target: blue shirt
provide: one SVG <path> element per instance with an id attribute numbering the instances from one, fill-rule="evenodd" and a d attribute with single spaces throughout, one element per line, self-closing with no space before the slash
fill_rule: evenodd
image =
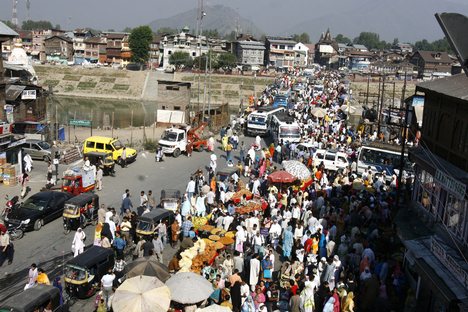
<path id="1" fill-rule="evenodd" d="M 126 244 L 125 240 L 120 237 L 116 237 L 118 238 L 115 238 L 113 243 L 114 247 L 118 250 L 123 250 L 125 248 Z"/>

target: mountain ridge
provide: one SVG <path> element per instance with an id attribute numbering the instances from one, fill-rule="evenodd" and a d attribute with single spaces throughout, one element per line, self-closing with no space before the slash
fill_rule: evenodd
<path id="1" fill-rule="evenodd" d="M 239 33 L 247 33 L 258 37 L 262 35 L 263 31 L 261 30 L 250 20 L 241 16 L 237 11 L 227 6 L 222 5 L 204 6 L 204 11 L 207 15 L 203 18 L 202 25 L 202 30 L 217 30 L 220 35 L 227 35 L 239 28 Z M 197 27 L 197 8 L 194 8 L 167 18 L 155 19 L 148 24 L 155 31 L 159 28 L 164 27 L 168 27 L 177 29 L 181 29 L 186 26 L 190 27 L 191 33 L 195 34 Z"/>

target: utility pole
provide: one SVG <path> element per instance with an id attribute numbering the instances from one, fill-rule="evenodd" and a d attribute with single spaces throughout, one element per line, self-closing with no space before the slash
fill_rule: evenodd
<path id="1" fill-rule="evenodd" d="M 203 0 L 198 0 L 198 8 L 197 21 L 198 43 L 199 54 L 198 75 L 198 96 L 197 94 L 198 102 L 197 107 L 198 107 L 197 111 L 200 112 L 200 91 L 201 77 L 200 73 L 201 69 L 202 47 L 202 23 L 203 17 L 207 14 L 204 12 L 203 5 Z"/>
<path id="2" fill-rule="evenodd" d="M 368 108 L 369 93 L 370 81 L 370 75 L 368 75 L 367 78 L 367 84 L 366 99 L 366 107 Z"/>
<path id="3" fill-rule="evenodd" d="M 211 50 L 208 52 L 210 53 L 209 62 L 209 78 L 208 85 L 209 83 L 208 105 L 208 109 L 209 119 L 208 121 L 210 126 L 211 124 L 211 87 L 212 69 L 212 61 Z"/>
<path id="4" fill-rule="evenodd" d="M 381 127 L 381 117 L 384 104 L 384 100 L 385 84 L 385 73 L 383 76 L 382 84 L 382 88 L 381 101 L 378 114 L 378 135 L 380 135 Z"/>
<path id="5" fill-rule="evenodd" d="M 18 22 L 17 12 L 17 8 L 18 0 L 13 0 L 12 18 L 11 23 L 16 27 L 18 27 L 19 21 Z"/>
<path id="6" fill-rule="evenodd" d="M 411 98 L 406 101 L 403 101 L 405 106 L 405 118 L 404 118 L 402 127 L 403 129 L 401 140 L 402 140 L 401 145 L 400 162 L 400 166 L 398 176 L 398 184 L 396 198 L 396 202 L 397 206 L 399 206 L 401 195 L 403 179 L 403 174 L 405 163 L 404 164 L 405 158 L 405 154 L 407 135 L 409 123 L 408 118 L 409 120 L 409 115 L 411 106 L 410 103 L 412 98 Z"/>
<path id="7" fill-rule="evenodd" d="M 406 88 L 407 84 L 406 86 L 407 76 L 407 72 L 405 69 L 404 83 L 402 93 L 402 97 L 400 103 L 400 109 L 404 108 L 403 107 L 403 106 L 405 99 Z"/>

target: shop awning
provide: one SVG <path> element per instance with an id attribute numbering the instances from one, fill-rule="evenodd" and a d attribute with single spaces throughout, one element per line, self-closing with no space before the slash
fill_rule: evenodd
<path id="1" fill-rule="evenodd" d="M 18 85 L 8 85 L 6 88 L 6 100 L 9 101 L 16 101 L 16 100 L 22 93 L 26 86 Z"/>

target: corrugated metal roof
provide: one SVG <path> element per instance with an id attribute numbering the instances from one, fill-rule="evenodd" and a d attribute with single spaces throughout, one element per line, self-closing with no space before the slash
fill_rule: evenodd
<path id="1" fill-rule="evenodd" d="M 22 93 L 22 92 L 26 87 L 27 86 L 17 85 L 11 85 L 7 86 L 5 91 L 6 93 L 6 100 L 9 101 L 15 101 Z"/>
<path id="2" fill-rule="evenodd" d="M 464 100 L 468 100 L 468 77 L 464 74 L 459 74 L 450 77 L 435 79 L 437 80 L 428 81 L 417 84 L 417 90 L 422 91 L 431 91 L 457 98 Z"/>
<path id="3" fill-rule="evenodd" d="M 19 36 L 19 34 L 2 22 L 0 20 L 0 36 L 4 36 L 13 37 Z"/>

